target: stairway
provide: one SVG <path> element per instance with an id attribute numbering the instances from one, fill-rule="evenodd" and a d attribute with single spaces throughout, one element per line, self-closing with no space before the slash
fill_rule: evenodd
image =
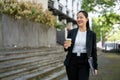
<path id="1" fill-rule="evenodd" d="M 0 80 L 60 80 L 63 76 L 64 78 L 65 72 L 63 62 L 65 56 L 65 52 L 63 51 L 63 47 L 59 46 L 55 47 L 47 48 L 31 49 L 19 50 L 14 50 L 0 51 Z"/>

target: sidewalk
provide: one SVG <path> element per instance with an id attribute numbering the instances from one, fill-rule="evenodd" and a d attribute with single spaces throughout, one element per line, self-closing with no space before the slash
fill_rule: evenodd
<path id="1" fill-rule="evenodd" d="M 98 75 L 96 76 L 91 76 L 90 74 L 90 80 L 120 80 L 120 55 L 119 54 L 111 53 L 104 53 L 100 51 L 98 51 L 98 66 L 99 64 L 98 68 L 99 70 L 98 71 Z M 64 79 L 60 79 L 63 80 L 68 80 L 67 77 L 62 78 Z"/>
<path id="2" fill-rule="evenodd" d="M 98 56 L 99 71 L 99 72 L 98 76 L 92 77 L 90 77 L 90 80 L 120 80 L 120 74 L 119 76 L 120 72 L 120 55 L 113 53 L 100 53 L 102 54 Z"/>

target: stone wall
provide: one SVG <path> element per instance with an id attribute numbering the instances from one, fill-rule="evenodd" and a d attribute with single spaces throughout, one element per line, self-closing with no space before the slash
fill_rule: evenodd
<path id="1" fill-rule="evenodd" d="M 17 20 L 13 18 L 6 15 L 0 15 L 0 48 L 16 48 L 14 47 L 18 48 L 29 47 L 34 47 L 49 46 L 55 46 L 56 44 L 56 29 L 54 28 L 49 28 L 49 26 L 41 24 L 26 20 L 22 19 L 21 20 Z"/>

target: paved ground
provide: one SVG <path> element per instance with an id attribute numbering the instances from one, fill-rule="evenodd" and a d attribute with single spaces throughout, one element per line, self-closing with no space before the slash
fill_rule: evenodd
<path id="1" fill-rule="evenodd" d="M 97 76 L 90 76 L 90 80 L 120 80 L 120 53 L 117 54 L 113 53 L 104 53 L 100 51 L 98 51 L 98 56 L 99 54 L 98 58 L 99 70 L 98 69 L 99 72 Z M 68 80 L 66 76 L 62 79 L 60 80 Z"/>

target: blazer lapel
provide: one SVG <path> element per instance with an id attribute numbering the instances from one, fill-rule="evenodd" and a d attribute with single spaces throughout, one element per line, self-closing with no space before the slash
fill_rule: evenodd
<path id="1" fill-rule="evenodd" d="M 73 38 L 73 43 L 75 43 L 76 36 L 78 31 L 78 28 L 76 28 L 73 33 L 73 37 L 72 40 Z"/>

